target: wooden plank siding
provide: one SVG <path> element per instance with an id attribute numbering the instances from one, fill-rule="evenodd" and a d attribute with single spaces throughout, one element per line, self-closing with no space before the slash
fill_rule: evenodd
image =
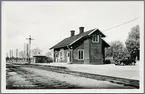
<path id="1" fill-rule="evenodd" d="M 102 37 L 106 37 L 104 35 L 97 30 L 97 31 L 90 34 L 91 35 L 86 35 L 83 37 L 82 37 L 74 43 L 70 45 L 67 45 L 63 47 L 61 47 L 62 45 L 60 45 L 61 44 L 64 42 L 59 43 L 59 44 L 60 47 L 56 48 L 55 47 L 54 52 L 60 53 L 62 54 L 58 54 L 58 57 L 54 55 L 55 63 L 56 61 L 59 62 L 63 62 L 67 63 L 68 59 L 67 53 L 69 52 L 70 57 L 69 61 L 71 62 L 69 63 L 78 64 L 103 64 L 103 62 L 105 54 L 105 47 L 109 46 L 108 45 L 102 38 Z M 96 35 L 98 36 L 96 37 L 95 40 L 98 40 L 98 38 L 99 36 L 99 41 L 97 42 L 92 41 L 92 36 L 93 36 Z M 80 54 L 79 52 L 81 52 L 81 53 L 82 55 L 82 53 L 83 50 L 83 53 L 83 59 L 79 59 L 79 54 Z M 69 37 L 71 38 L 69 38 L 68 37 L 69 41 L 74 38 Z M 82 35 L 80 34 L 79 36 L 79 34 L 74 37 L 77 37 Z M 68 39 L 63 40 L 65 41 Z M 65 42 L 64 43 L 65 45 Z M 57 45 L 58 47 L 58 44 Z M 81 50 L 81 51 L 78 51 Z M 61 55 L 63 56 L 60 56 Z"/>

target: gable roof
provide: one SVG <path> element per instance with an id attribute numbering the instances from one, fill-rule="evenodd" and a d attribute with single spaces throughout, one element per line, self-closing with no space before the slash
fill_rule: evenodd
<path id="1" fill-rule="evenodd" d="M 57 44 L 50 48 L 51 49 L 59 48 L 71 45 L 82 38 L 86 36 L 90 35 L 95 32 L 97 31 L 103 36 L 101 37 L 106 37 L 100 30 L 96 29 L 92 29 L 92 30 L 87 31 L 80 34 L 75 35 L 71 37 L 65 38 L 65 39 L 61 41 Z"/>
<path id="2" fill-rule="evenodd" d="M 110 47 L 110 46 L 106 41 L 102 39 L 103 45 L 106 47 Z"/>

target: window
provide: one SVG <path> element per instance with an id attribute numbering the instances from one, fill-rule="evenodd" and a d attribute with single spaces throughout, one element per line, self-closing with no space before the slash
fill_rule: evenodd
<path id="1" fill-rule="evenodd" d="M 84 51 L 82 50 L 78 50 L 78 58 L 79 60 L 83 60 L 84 58 Z"/>
<path id="2" fill-rule="evenodd" d="M 59 54 L 60 59 L 63 60 L 64 60 L 64 50 L 62 49 L 60 49 Z"/>
<path id="3" fill-rule="evenodd" d="M 92 42 L 94 42 L 98 43 L 99 41 L 99 35 L 92 35 Z"/>
<path id="4" fill-rule="evenodd" d="M 60 56 L 62 56 L 62 51 L 60 51 Z"/>
<path id="5" fill-rule="evenodd" d="M 68 56 L 69 58 L 69 54 L 68 52 Z"/>

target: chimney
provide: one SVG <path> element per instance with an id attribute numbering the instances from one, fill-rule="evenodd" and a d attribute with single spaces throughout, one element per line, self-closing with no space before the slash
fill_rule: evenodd
<path id="1" fill-rule="evenodd" d="M 84 27 L 79 27 L 80 33 L 79 34 L 83 33 L 84 31 Z"/>
<path id="2" fill-rule="evenodd" d="M 69 31 L 71 32 L 71 37 L 73 37 L 75 35 L 75 31 L 73 30 Z"/>

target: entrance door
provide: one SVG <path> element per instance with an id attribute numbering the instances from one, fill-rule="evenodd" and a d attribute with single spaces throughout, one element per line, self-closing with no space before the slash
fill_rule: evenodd
<path id="1" fill-rule="evenodd" d="M 67 52 L 67 63 L 70 63 L 70 54 L 71 53 Z"/>

